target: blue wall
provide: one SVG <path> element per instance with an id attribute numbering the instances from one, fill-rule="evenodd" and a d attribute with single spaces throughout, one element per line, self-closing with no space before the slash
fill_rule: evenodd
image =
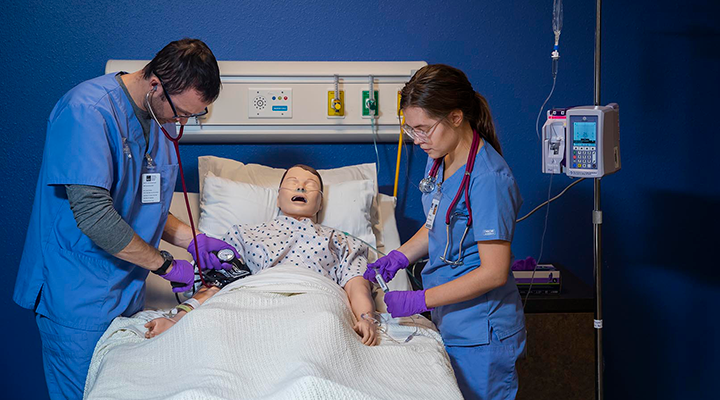
<path id="1" fill-rule="evenodd" d="M 6 232 L 0 245 L 5 265 L 1 289 L 5 320 L 2 331 L 2 385 L 5 398 L 45 398 L 40 344 L 32 313 L 13 304 L 11 297 L 42 155 L 46 119 L 56 101 L 75 84 L 103 73 L 107 59 L 149 59 L 169 41 L 184 37 L 197 37 L 206 41 L 220 60 L 417 60 L 454 65 L 466 71 L 475 87 L 489 99 L 506 157 L 514 171 L 525 200 L 524 213 L 546 198 L 549 178 L 539 173 L 540 149 L 533 130 L 538 109 L 550 89 L 551 1 L 514 2 L 460 1 L 329 2 L 313 0 L 289 6 L 286 2 L 172 1 L 145 2 L 28 0 L 5 5 L 0 21 L 2 64 L 0 146 L 1 225 Z M 720 80 L 720 2 L 634 1 L 604 1 L 603 101 L 621 104 L 623 170 L 603 180 L 606 385 L 608 398 L 710 399 L 710 382 L 717 374 L 719 327 L 716 308 L 720 282 L 713 255 L 720 202 L 717 151 L 720 146 L 716 118 Z M 543 260 L 564 264 L 587 282 L 592 283 L 592 184 L 585 181 L 551 206 Z M 284 167 L 301 160 L 322 168 L 376 160 L 372 144 L 311 145 L 284 144 L 235 146 L 186 145 L 181 148 L 191 187 L 197 187 L 196 156 L 208 154 Z M 566 2 L 559 81 L 550 106 L 589 104 L 593 101 L 593 57 L 594 1 Z M 425 154 L 416 150 L 404 159 L 398 213 L 402 237 L 407 239 L 423 219 L 415 186 L 421 177 Z M 518 226 L 514 247 L 517 257 L 538 256 L 544 211 Z M 381 145 L 381 191 L 392 193 L 395 145 Z M 555 194 L 571 180 L 557 176 L 552 183 Z"/>

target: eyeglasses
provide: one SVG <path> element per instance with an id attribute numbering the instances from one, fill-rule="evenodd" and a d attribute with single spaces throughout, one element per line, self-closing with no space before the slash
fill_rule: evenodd
<path id="1" fill-rule="evenodd" d="M 178 119 L 186 119 L 199 117 L 208 114 L 208 108 L 206 107 L 202 112 L 185 115 L 178 115 L 175 107 L 166 89 L 162 80 L 157 73 L 153 72 L 153 73 L 158 79 L 163 89 L 164 94 L 168 101 L 174 114 L 173 118 Z"/>
<path id="2" fill-rule="evenodd" d="M 447 116 L 445 116 L 439 120 L 434 124 L 430 128 L 427 133 L 421 130 L 417 130 L 406 124 L 402 124 L 402 131 L 409 137 L 414 141 L 418 141 L 422 143 L 426 142 L 432 134 L 439 123 L 443 121 Z"/>

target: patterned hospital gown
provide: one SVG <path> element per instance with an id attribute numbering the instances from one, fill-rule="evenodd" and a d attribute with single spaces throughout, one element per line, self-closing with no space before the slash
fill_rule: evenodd
<path id="1" fill-rule="evenodd" d="M 221 239 L 234 246 L 253 273 L 281 264 L 309 268 L 331 279 L 343 287 L 353 277 L 362 276 L 366 268 L 368 248 L 360 241 L 337 230 L 314 223 L 309 219 L 296 220 L 283 214 L 271 221 L 257 225 L 235 225 Z"/>

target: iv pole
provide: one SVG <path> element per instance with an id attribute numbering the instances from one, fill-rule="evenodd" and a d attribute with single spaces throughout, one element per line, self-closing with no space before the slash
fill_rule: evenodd
<path id="1" fill-rule="evenodd" d="M 596 305 L 594 322 L 596 345 L 596 400 L 604 400 L 603 365 L 603 351 L 602 330 L 603 326 L 602 311 L 602 243 L 601 228 L 602 222 L 601 199 L 601 185 L 600 178 L 594 178 L 594 201 L 593 220 L 594 230 L 593 234 L 594 242 L 594 260 L 595 294 Z M 601 74 L 601 12 L 602 0 L 596 0 L 596 17 L 595 40 L 594 67 L 594 106 L 600 106 L 601 102 L 600 92 Z"/>

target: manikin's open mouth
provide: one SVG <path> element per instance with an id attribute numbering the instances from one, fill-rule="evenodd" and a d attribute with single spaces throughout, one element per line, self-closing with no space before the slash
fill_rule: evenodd
<path id="1" fill-rule="evenodd" d="M 299 195 L 297 195 L 292 197 L 291 201 L 296 202 L 308 203 L 307 202 L 307 200 L 305 196 Z"/>

